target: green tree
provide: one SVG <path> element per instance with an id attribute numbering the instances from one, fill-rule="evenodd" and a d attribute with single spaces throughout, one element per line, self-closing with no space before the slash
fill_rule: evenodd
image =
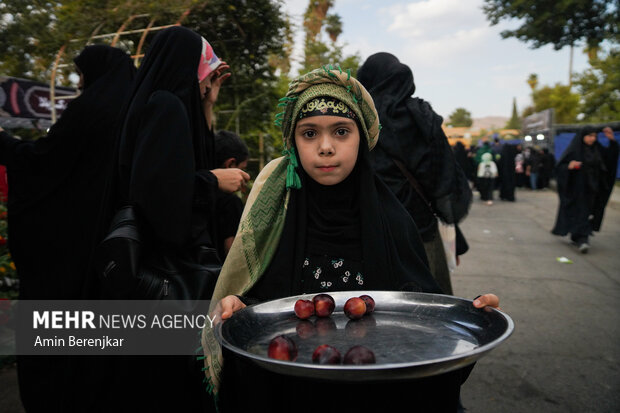
<path id="1" fill-rule="evenodd" d="M 530 74 L 527 80 L 527 82 L 533 92 L 538 86 L 538 75 L 533 73 L 534 74 Z"/>
<path id="2" fill-rule="evenodd" d="M 512 115 L 505 127 L 507 129 L 521 129 L 521 119 L 518 114 L 516 102 L 516 98 L 513 98 L 513 104 Z"/>
<path id="3" fill-rule="evenodd" d="M 343 28 L 340 16 L 336 14 L 329 14 L 329 10 L 334 4 L 334 0 L 309 0 L 308 6 L 304 15 L 304 29 L 305 33 L 304 50 L 304 60 L 301 72 L 306 72 L 327 64 L 337 64 L 344 69 L 350 69 L 352 73 L 356 73 L 360 63 L 361 57 L 357 54 L 346 56 L 344 54 L 342 45 L 338 44 L 338 38 L 342 32 Z M 329 39 L 328 43 L 325 38 Z"/>
<path id="4" fill-rule="evenodd" d="M 522 25 L 513 30 L 506 30 L 501 33 L 503 38 L 514 37 L 524 42 L 530 42 L 534 49 L 549 44 L 553 45 L 556 50 L 560 50 L 565 46 L 572 46 L 584 42 L 590 47 L 597 47 L 603 40 L 613 38 L 618 32 L 618 21 L 620 21 L 620 9 L 618 0 L 562 0 L 552 1 L 522 0 L 518 1 L 508 0 L 486 0 L 483 9 L 491 25 L 496 25 L 503 20 L 519 19 Z"/>
<path id="5" fill-rule="evenodd" d="M 581 113 L 585 114 L 582 121 L 587 122 L 602 122 L 615 121 L 620 119 L 620 48 L 616 47 L 609 51 L 606 56 L 601 58 L 595 57 L 590 60 L 591 67 L 575 77 L 575 83 L 582 98 Z"/>
<path id="6" fill-rule="evenodd" d="M 155 27 L 180 23 L 198 32 L 210 41 L 219 57 L 231 65 L 232 76 L 223 86 L 216 109 L 216 128 L 233 130 L 249 141 L 258 136 L 274 135 L 273 122 L 278 98 L 282 95 L 280 74 L 290 71 L 290 52 L 292 48 L 292 31 L 287 17 L 281 9 L 282 2 L 273 0 L 256 0 L 249 2 L 242 0 L 212 0 L 208 2 L 192 0 L 75 0 L 59 1 L 7 0 L 0 3 L 0 13 L 5 16 L 0 22 L 0 73 L 48 82 L 51 74 L 51 68 L 60 49 L 65 50 L 56 82 L 67 85 L 74 68 L 70 61 L 87 43 L 98 42 L 115 45 L 134 54 L 144 39 L 140 51 L 142 55 L 158 31 L 152 31 L 142 40 L 142 32 L 125 34 L 117 38 L 113 35 L 119 30 L 132 31 L 150 26 Z M 252 158 L 260 151 L 249 142 Z"/>
<path id="7" fill-rule="evenodd" d="M 562 85 L 558 83 L 554 87 L 546 86 L 542 87 L 533 92 L 532 96 L 534 104 L 534 110 L 537 112 L 554 107 L 555 115 L 555 123 L 575 123 L 580 109 L 580 98 L 579 94 L 571 92 L 571 88 L 566 85 Z"/>
<path id="8" fill-rule="evenodd" d="M 470 112 L 463 108 L 457 108 L 449 117 L 449 124 L 454 127 L 470 127 L 473 123 Z"/>

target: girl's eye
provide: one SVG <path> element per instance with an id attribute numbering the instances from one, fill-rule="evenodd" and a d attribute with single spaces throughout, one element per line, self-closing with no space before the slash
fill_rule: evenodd
<path id="1" fill-rule="evenodd" d="M 302 133 L 302 136 L 306 138 L 312 138 L 316 136 L 316 132 L 313 130 L 307 130 Z"/>
<path id="2" fill-rule="evenodd" d="M 348 134 L 348 129 L 344 128 L 340 128 L 336 130 L 336 135 L 340 136 L 344 136 Z"/>

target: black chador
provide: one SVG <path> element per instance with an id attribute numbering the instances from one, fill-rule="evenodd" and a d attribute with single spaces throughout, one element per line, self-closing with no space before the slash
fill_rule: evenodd
<path id="1" fill-rule="evenodd" d="M 600 230 L 606 205 L 614 185 L 619 151 L 617 141 L 610 141 L 607 149 L 596 140 L 591 146 L 584 143 L 584 137 L 589 134 L 597 132 L 592 128 L 586 127 L 577 133 L 556 164 L 556 177 L 560 202 L 555 225 L 552 231 L 553 234 L 562 236 L 570 233 L 573 240 L 578 243 L 587 243 L 587 238 L 594 231 Z M 582 162 L 580 169 L 567 169 L 570 161 L 577 161 Z"/>
<path id="2" fill-rule="evenodd" d="M 119 49 L 102 45 L 86 46 L 74 62 L 83 76 L 83 92 L 67 108 L 45 136 L 35 141 L 21 141 L 4 132 L 0 133 L 0 162 L 7 167 L 9 190 L 8 208 L 9 246 L 20 280 L 19 297 L 23 300 L 71 300 L 92 298 L 96 293 L 96 287 L 88 275 L 89 261 L 93 250 L 99 241 L 98 221 L 107 179 L 111 174 L 118 115 L 135 73 L 135 68 L 129 56 Z M 83 375 L 84 371 L 79 365 L 87 361 L 81 358 L 68 357 L 18 356 L 18 370 L 21 398 L 27 412 L 62 412 L 89 411 L 84 402 L 89 400 L 83 387 L 91 386 Z"/>

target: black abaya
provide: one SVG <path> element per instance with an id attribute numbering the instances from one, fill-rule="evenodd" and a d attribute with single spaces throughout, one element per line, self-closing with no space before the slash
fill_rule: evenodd
<path id="1" fill-rule="evenodd" d="M 128 203 L 134 205 L 152 241 L 172 253 L 176 251 L 191 252 L 200 246 L 215 248 L 215 198 L 218 185 L 216 177 L 209 171 L 213 168 L 213 134 L 207 129 L 202 107 L 197 74 L 202 47 L 201 35 L 182 27 L 173 27 L 162 31 L 154 38 L 137 74 L 124 115 L 124 125 L 120 136 L 116 175 L 110 185 L 105 217 L 109 219 L 119 206 Z M 202 386 L 202 374 L 199 363 L 193 355 L 183 356 L 158 356 L 108 357 L 102 373 L 99 399 L 102 411 L 202 411 L 204 399 L 207 395 Z M 136 299 L 132 291 L 125 297 L 119 297 L 117 291 L 106 287 L 103 298 Z M 209 291 L 199 298 L 206 301 L 213 292 Z"/>
<path id="2" fill-rule="evenodd" d="M 473 196 L 467 177 L 458 163 L 441 126 L 443 118 L 436 114 L 429 103 L 419 98 L 412 98 L 415 86 L 411 69 L 389 53 L 378 53 L 369 57 L 358 70 L 358 79 L 368 90 L 374 100 L 382 127 L 379 140 L 370 157 L 377 174 L 405 207 L 417 225 L 430 261 L 430 269 L 446 294 L 453 294 L 443 243 L 438 242 L 439 235 L 437 217 L 447 224 L 457 224 L 467 215 Z M 400 161 L 414 178 L 421 189 L 422 195 L 416 190 L 394 161 Z"/>
<path id="3" fill-rule="evenodd" d="M 515 201 L 516 174 L 515 169 L 515 159 L 517 152 L 516 145 L 504 144 L 502 148 L 501 156 L 499 162 L 499 167 L 501 179 L 500 184 L 500 199 L 508 201 Z"/>
<path id="4" fill-rule="evenodd" d="M 560 158 L 556 166 L 556 177 L 560 202 L 556 221 L 551 233 L 562 236 L 570 233 L 576 238 L 588 237 L 592 231 L 599 231 L 601 226 L 605 208 L 614 184 L 618 159 L 619 150 L 617 141 L 609 141 L 609 147 L 605 148 L 597 140 L 589 149 L 583 141 L 584 136 L 596 130 L 586 127 L 577 133 Z M 581 169 L 568 169 L 568 164 L 573 160 L 583 162 Z M 588 154 L 598 160 L 590 164 Z"/>
<path id="5" fill-rule="evenodd" d="M 22 142 L 4 132 L 0 134 L 0 163 L 6 165 L 9 182 L 8 217 L 9 225 L 9 246 L 20 280 L 19 299 L 24 300 L 61 300 L 88 299 L 96 295 L 97 288 L 88 272 L 90 255 L 98 242 L 97 222 L 104 195 L 105 183 L 111 173 L 115 135 L 117 131 L 119 110 L 126 95 L 130 89 L 135 69 L 129 56 L 119 49 L 101 45 L 87 46 L 75 60 L 85 79 L 83 94 L 71 102 L 60 118 L 50 129 L 48 135 L 34 142 Z M 23 405 L 28 412 L 70 412 L 88 410 L 87 388 L 90 384 L 84 375 L 84 358 L 18 356 L 18 369 L 20 389 Z"/>

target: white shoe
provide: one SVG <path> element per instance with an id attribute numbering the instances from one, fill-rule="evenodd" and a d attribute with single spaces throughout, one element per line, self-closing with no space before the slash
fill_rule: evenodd
<path id="1" fill-rule="evenodd" d="M 583 243 L 579 246 L 579 250 L 582 254 L 586 254 L 588 252 L 589 248 L 590 247 L 588 243 Z"/>

